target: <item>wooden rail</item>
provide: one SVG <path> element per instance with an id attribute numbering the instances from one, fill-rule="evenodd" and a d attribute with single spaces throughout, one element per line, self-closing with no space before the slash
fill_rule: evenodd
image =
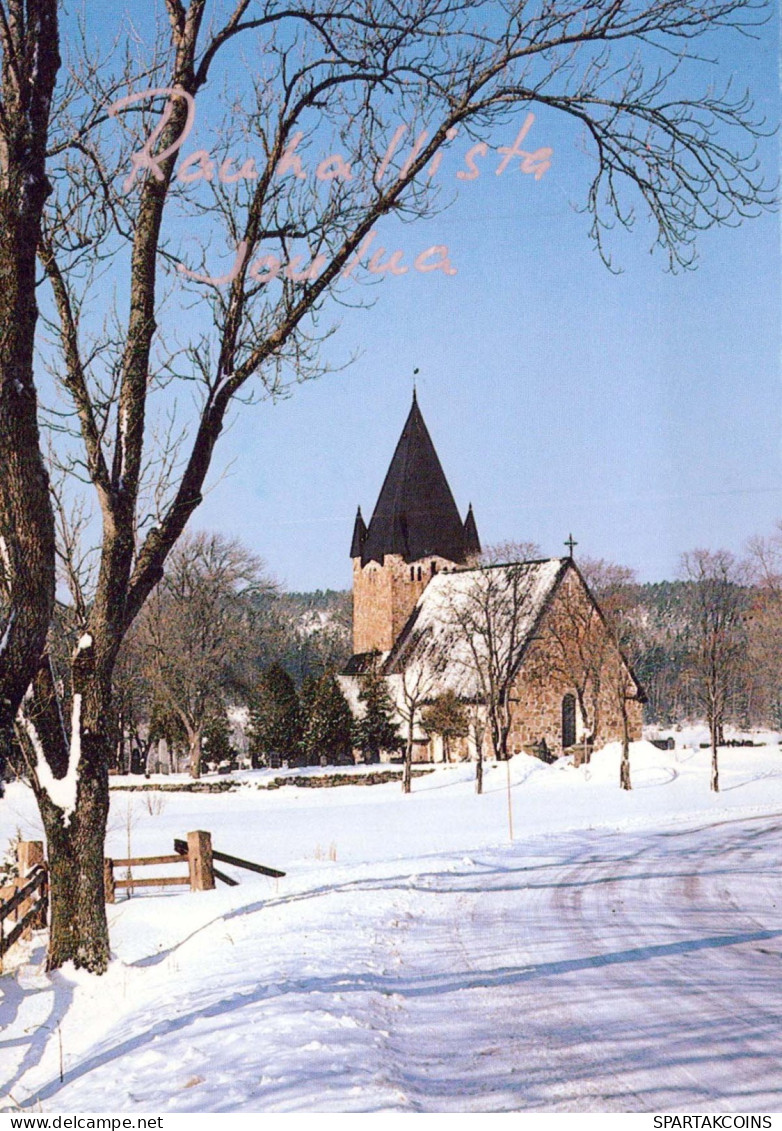
<path id="1" fill-rule="evenodd" d="M 22 937 L 29 937 L 33 929 L 44 929 L 47 921 L 48 899 L 48 873 L 43 857 L 43 846 L 41 842 L 18 842 L 17 857 L 20 876 L 3 889 L 12 893 L 0 903 L 0 972 L 2 968 L 2 956 Z M 10 930 L 6 930 L 6 922 L 13 915 L 14 923 Z"/>
<path id="2" fill-rule="evenodd" d="M 147 857 L 119 858 L 112 858 L 114 867 L 138 866 L 159 864 L 178 863 L 182 862 L 182 853 Z"/>
<path id="3" fill-rule="evenodd" d="M 285 872 L 242 859 L 213 849 L 212 854 L 212 859 L 274 878 L 281 878 L 285 876 Z M 183 854 L 187 851 L 187 846 L 184 841 L 174 840 L 174 846 L 177 851 Z M 215 871 L 215 875 L 226 882 L 235 885 L 236 881 Z"/>
<path id="4" fill-rule="evenodd" d="M 190 876 L 182 876 L 184 877 L 142 878 L 129 878 L 114 880 L 114 888 L 127 888 L 180 885 L 190 885 Z"/>

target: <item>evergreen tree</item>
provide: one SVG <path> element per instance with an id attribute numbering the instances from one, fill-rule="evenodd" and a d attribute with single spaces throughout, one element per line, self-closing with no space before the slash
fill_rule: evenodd
<path id="1" fill-rule="evenodd" d="M 393 719 L 394 710 L 385 680 L 375 663 L 362 675 L 358 699 L 364 706 L 364 716 L 353 724 L 353 742 L 363 753 L 366 761 L 373 762 L 379 761 L 381 751 L 397 751 L 404 745 Z"/>
<path id="2" fill-rule="evenodd" d="M 301 737 L 301 713 L 299 701 L 293 681 L 286 671 L 278 664 L 272 664 L 261 676 L 256 700 L 251 713 L 249 736 L 249 752 L 254 767 L 265 765 L 279 766 L 282 760 L 296 761 L 299 757 Z"/>
<path id="3" fill-rule="evenodd" d="M 351 761 L 353 719 L 349 706 L 337 681 L 332 674 L 328 673 L 318 680 L 307 680 L 302 692 L 303 709 L 305 717 L 302 742 L 302 750 L 308 764 L 318 764 L 322 756 L 332 765 Z"/>
<path id="4" fill-rule="evenodd" d="M 226 715 L 224 713 L 213 716 L 207 724 L 204 733 L 203 742 L 206 760 L 210 763 L 217 764 L 235 761 L 236 753 L 231 741 L 231 729 Z"/>
<path id="5" fill-rule="evenodd" d="M 450 743 L 452 739 L 465 737 L 468 733 L 468 720 L 467 713 L 463 704 L 452 690 L 448 690 L 436 698 L 422 714 L 422 724 L 427 732 L 437 734 L 443 739 L 445 761 L 450 761 Z"/>

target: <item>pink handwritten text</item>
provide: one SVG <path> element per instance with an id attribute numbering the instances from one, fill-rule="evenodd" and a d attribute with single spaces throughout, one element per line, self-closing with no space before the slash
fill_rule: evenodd
<path id="1" fill-rule="evenodd" d="M 168 99 L 159 122 L 140 150 L 131 155 L 131 167 L 123 184 L 124 192 L 130 191 L 141 174 L 146 171 L 159 181 L 163 179 L 162 162 L 181 150 L 196 121 L 195 98 L 180 87 L 159 87 L 132 94 L 115 101 L 107 110 L 112 118 L 128 107 L 146 99 L 167 95 Z M 206 149 L 198 149 L 184 157 L 177 170 L 176 178 L 180 183 L 193 184 L 202 180 L 227 184 L 256 180 L 259 176 L 254 158 L 248 157 L 240 164 L 230 157 L 218 162 Z M 529 111 L 512 145 L 498 147 L 495 152 L 502 158 L 493 171 L 501 177 L 517 158 L 519 171 L 539 181 L 551 167 L 552 147 L 540 147 L 530 152 L 523 144 L 536 118 Z M 296 282 L 307 282 L 317 278 L 328 262 L 324 255 L 315 255 L 307 267 L 301 267 L 303 256 L 293 256 L 285 265 L 273 254 L 261 254 L 248 265 L 248 274 L 256 281 L 270 281 L 279 277 Z M 364 239 L 353 258 L 342 268 L 341 277 L 349 278 L 365 256 L 373 250 L 365 269 L 371 274 L 397 276 L 407 274 L 410 268 L 403 263 L 403 251 L 395 251 L 384 259 L 386 248 L 371 248 L 377 235 L 373 229 Z M 305 180 L 309 174 L 302 155 L 297 151 L 304 137 L 303 131 L 292 134 L 275 167 L 274 175 L 279 178 L 291 176 L 297 180 Z M 446 245 L 433 245 L 415 257 L 412 268 L 421 273 L 439 271 L 448 276 L 457 274 Z M 320 160 L 314 168 L 314 176 L 319 182 L 350 181 L 355 177 L 351 162 L 342 154 L 335 152 Z M 477 142 L 468 149 L 454 177 L 461 182 L 476 181 L 482 173 L 478 161 L 486 162 L 491 151 L 486 142 Z M 247 243 L 238 244 L 232 269 L 223 276 L 200 275 L 179 264 L 178 270 L 191 280 L 216 285 L 230 284 L 242 272 L 247 258 Z M 184 99 L 187 109 L 185 122 L 179 136 L 160 152 L 153 151 L 172 115 L 174 99 Z M 373 179 L 377 187 L 381 185 L 408 130 L 408 126 L 400 125 L 396 129 L 374 173 Z M 414 140 L 398 174 L 400 181 L 405 178 L 429 140 L 428 131 L 422 131 Z M 430 182 L 440 169 L 445 152 L 439 150 L 424 172 Z M 452 142 L 458 135 L 458 129 L 450 128 L 445 136 Z"/>

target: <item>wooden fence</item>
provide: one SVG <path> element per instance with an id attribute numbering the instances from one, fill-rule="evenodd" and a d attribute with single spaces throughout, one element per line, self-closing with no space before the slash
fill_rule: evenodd
<path id="1" fill-rule="evenodd" d="M 17 857 L 19 876 L 12 882 L 0 888 L 0 972 L 4 955 L 21 937 L 28 938 L 33 930 L 46 928 L 47 922 L 48 896 L 48 873 L 44 859 L 42 842 L 20 841 L 17 846 Z"/>
<path id="2" fill-rule="evenodd" d="M 108 858 L 104 859 L 104 878 L 105 898 L 108 903 L 115 903 L 116 889 L 129 889 L 129 894 L 134 888 L 149 887 L 188 886 L 193 891 L 212 890 L 216 884 L 210 833 L 202 830 L 187 833 L 187 841 L 180 842 L 184 847 L 184 853 L 146 857 Z M 128 868 L 178 863 L 188 864 L 188 875 L 176 876 L 137 878 L 131 875 L 117 880 L 114 875 L 114 868 Z"/>
<path id="3" fill-rule="evenodd" d="M 145 857 L 109 858 L 104 859 L 104 884 L 106 902 L 115 903 L 117 889 L 128 889 L 129 893 L 136 888 L 178 886 L 188 886 L 193 891 L 212 890 L 217 878 L 231 887 L 239 882 L 214 867 L 215 860 L 275 878 L 285 877 L 285 872 L 213 850 L 209 831 L 197 830 L 187 834 L 187 840 L 175 839 L 175 854 Z M 43 929 L 47 926 L 49 889 L 48 871 L 41 842 L 21 841 L 17 845 L 18 877 L 0 889 L 0 973 L 3 956 L 21 937 L 28 938 L 33 930 Z M 116 868 L 130 868 L 187 863 L 188 875 L 138 878 L 131 875 L 117 879 L 113 873 Z"/>

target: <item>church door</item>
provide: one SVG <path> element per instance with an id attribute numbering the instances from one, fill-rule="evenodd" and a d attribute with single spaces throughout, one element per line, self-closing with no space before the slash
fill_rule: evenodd
<path id="1" fill-rule="evenodd" d="M 562 745 L 564 750 L 576 743 L 576 701 L 575 697 L 572 693 L 568 693 L 563 697 L 562 704 Z"/>

